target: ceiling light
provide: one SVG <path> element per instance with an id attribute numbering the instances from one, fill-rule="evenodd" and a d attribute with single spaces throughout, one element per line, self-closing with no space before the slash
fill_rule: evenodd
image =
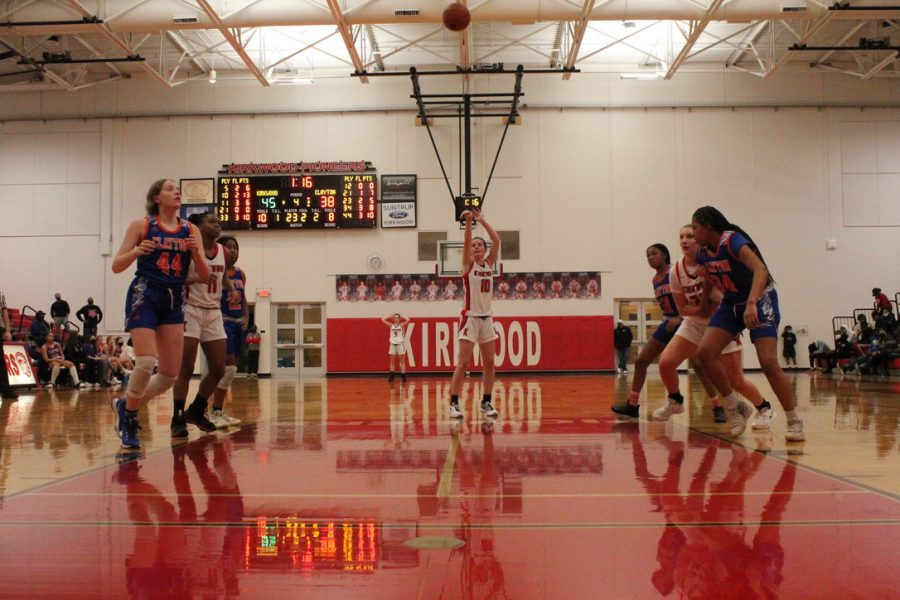
<path id="1" fill-rule="evenodd" d="M 314 83 L 313 78 L 309 77 L 280 77 L 278 78 L 270 79 L 270 83 L 277 85 L 310 85 Z"/>
<path id="2" fill-rule="evenodd" d="M 637 80 L 655 80 L 660 78 L 661 74 L 655 71 L 653 72 L 642 72 L 620 73 L 620 78 L 624 80 L 626 79 Z"/>
<path id="3" fill-rule="evenodd" d="M 215 84 L 217 80 L 217 76 L 216 71 L 215 69 L 211 69 L 209 72 L 209 81 L 211 84 Z"/>

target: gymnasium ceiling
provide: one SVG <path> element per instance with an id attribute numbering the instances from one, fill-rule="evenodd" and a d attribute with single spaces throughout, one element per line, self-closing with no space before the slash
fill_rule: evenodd
<path id="1" fill-rule="evenodd" d="M 899 77 L 900 1 L 725 0 L 468 0 L 473 22 L 462 34 L 444 29 L 440 18 L 448 0 L 0 0 L 0 91 L 54 89 L 71 91 L 123 78 L 150 77 L 161 86 L 178 86 L 192 80 L 256 79 L 261 86 L 308 83 L 352 74 L 406 72 L 414 65 L 420 70 L 489 70 L 521 64 L 528 69 L 565 69 L 618 74 L 624 78 L 670 79 L 684 73 L 735 71 L 752 78 L 822 70 L 841 72 L 848 80 Z M 361 76 L 361 86 L 374 78 Z"/>

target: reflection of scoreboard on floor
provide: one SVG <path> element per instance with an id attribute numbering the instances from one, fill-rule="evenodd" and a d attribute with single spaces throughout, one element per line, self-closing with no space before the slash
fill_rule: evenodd
<path id="1" fill-rule="evenodd" d="M 375 174 L 333 174 L 230 176 L 218 178 L 216 210 L 223 229 L 309 229 L 332 228 L 373 228 L 377 226 L 376 205 L 378 194 Z"/>

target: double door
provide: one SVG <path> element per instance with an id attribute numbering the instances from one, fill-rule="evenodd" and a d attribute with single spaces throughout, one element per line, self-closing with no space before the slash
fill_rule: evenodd
<path id="1" fill-rule="evenodd" d="M 272 376 L 286 375 L 299 376 L 320 376 L 325 374 L 325 324 L 323 304 L 280 304 L 273 307 L 275 328 Z"/>

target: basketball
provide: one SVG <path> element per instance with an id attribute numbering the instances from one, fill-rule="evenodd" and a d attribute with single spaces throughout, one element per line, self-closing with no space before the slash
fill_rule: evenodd
<path id="1" fill-rule="evenodd" d="M 466 6 L 458 2 L 454 2 L 445 9 L 442 16 L 444 26 L 448 29 L 455 32 L 462 31 L 468 27 L 471 19 L 470 12 Z"/>

